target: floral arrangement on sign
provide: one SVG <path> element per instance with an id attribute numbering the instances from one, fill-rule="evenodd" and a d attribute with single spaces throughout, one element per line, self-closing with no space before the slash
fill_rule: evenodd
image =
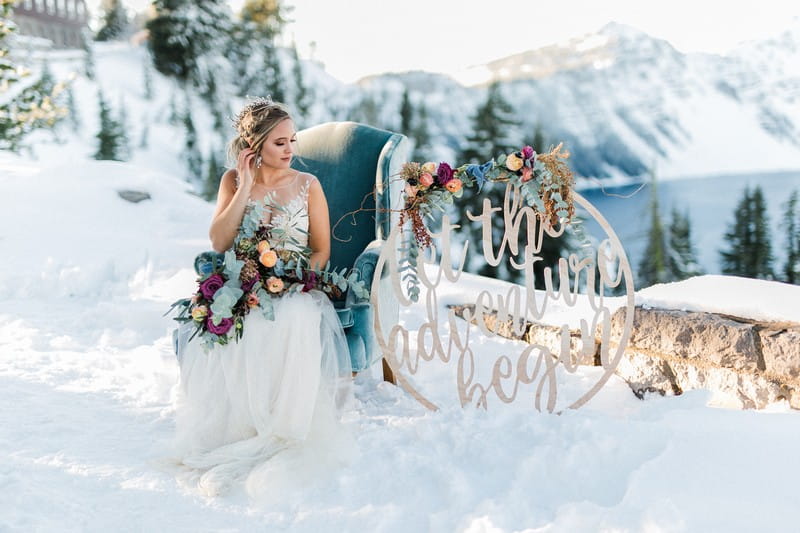
<path id="1" fill-rule="evenodd" d="M 245 316 L 252 311 L 259 310 L 267 320 L 274 320 L 273 299 L 292 292 L 307 292 L 313 289 L 321 290 L 332 299 L 340 298 L 345 291 L 352 290 L 360 297 L 368 298 L 368 292 L 356 273 L 343 269 L 339 272 L 330 269 L 330 263 L 323 269 L 309 267 L 310 249 L 299 244 L 293 237 L 279 228 L 269 228 L 262 224 L 264 209 L 269 207 L 278 212 L 286 209 L 281 206 L 272 205 L 268 195 L 263 205 L 251 204 L 245 214 L 232 248 L 225 253 L 198 263 L 198 290 L 192 297 L 175 301 L 168 312 L 178 309 L 177 321 L 183 323 L 191 322 L 196 328 L 189 340 L 199 334 L 206 345 L 226 344 L 232 339 L 238 341 L 243 333 Z"/>
<path id="2" fill-rule="evenodd" d="M 565 161 L 570 154 L 562 150 L 563 142 L 547 153 L 537 154 L 531 146 L 526 146 L 518 151 L 502 155 L 483 164 L 467 164 L 454 168 L 444 161 L 438 164 L 411 162 L 404 164 L 399 175 L 404 181 L 404 206 L 400 214 L 400 227 L 410 220 L 414 239 L 399 249 L 401 256 L 400 272 L 407 283 L 407 288 L 410 298 L 414 301 L 418 299 L 419 288 L 416 276 L 417 260 L 420 248 L 427 248 L 432 242 L 430 233 L 425 223 L 425 217 L 432 218 L 435 210 L 445 211 L 446 205 L 453 204 L 454 200 L 462 197 L 464 188 L 478 186 L 478 193 L 487 182 L 506 182 L 518 188 L 523 199 L 542 219 L 552 225 L 573 222 L 575 212 L 572 196 L 574 181 L 573 175 Z"/>

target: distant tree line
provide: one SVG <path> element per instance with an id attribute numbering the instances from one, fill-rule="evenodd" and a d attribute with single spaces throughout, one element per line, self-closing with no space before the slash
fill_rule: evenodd
<path id="1" fill-rule="evenodd" d="M 793 284 L 800 284 L 800 211 L 798 207 L 798 191 L 794 190 L 782 205 L 781 222 L 784 232 L 785 262 L 777 267 L 772 247 L 768 211 L 761 186 L 746 187 L 734 211 L 733 220 L 728 226 L 723 247 L 719 253 L 722 274 L 752 278 L 781 281 Z M 690 216 L 673 208 L 670 225 L 665 229 L 659 211 L 655 180 L 652 184 L 646 249 L 640 261 L 637 276 L 637 285 L 642 287 L 686 279 L 703 273 L 698 263 L 691 236 Z"/>

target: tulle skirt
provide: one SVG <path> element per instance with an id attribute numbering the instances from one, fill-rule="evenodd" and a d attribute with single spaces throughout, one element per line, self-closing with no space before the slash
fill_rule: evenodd
<path id="1" fill-rule="evenodd" d="M 242 482 L 252 497 L 267 494 L 278 485 L 304 483 L 330 471 L 330 467 L 346 462 L 353 452 L 354 441 L 340 422 L 340 416 L 352 399 L 350 360 L 344 333 L 332 304 L 322 292 L 288 294 L 275 302 L 275 320 L 269 321 L 257 310 L 246 315 L 242 339 L 207 350 L 198 339 L 179 343 L 181 370 L 176 426 L 176 451 L 184 471 L 181 479 L 209 496 L 224 493 L 234 484 Z"/>

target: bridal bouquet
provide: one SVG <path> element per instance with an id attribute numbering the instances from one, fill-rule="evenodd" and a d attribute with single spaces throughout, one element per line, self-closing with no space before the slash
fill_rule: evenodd
<path id="1" fill-rule="evenodd" d="M 250 312 L 261 312 L 266 319 L 274 320 L 273 299 L 291 292 L 306 292 L 314 289 L 323 291 L 332 299 L 340 298 L 345 291 L 352 289 L 358 296 L 368 298 L 368 292 L 355 272 L 330 270 L 330 262 L 324 269 L 310 268 L 308 260 L 311 250 L 303 246 L 290 236 L 262 225 L 263 206 L 252 206 L 246 213 L 232 248 L 223 254 L 215 252 L 206 252 L 198 256 L 195 262 L 199 274 L 197 291 L 191 298 L 181 299 L 172 304 L 170 311 L 178 309 L 177 321 L 183 323 L 191 322 L 195 329 L 189 340 L 198 334 L 207 345 L 226 344 L 232 339 L 237 341 L 243 334 L 245 316 Z"/>

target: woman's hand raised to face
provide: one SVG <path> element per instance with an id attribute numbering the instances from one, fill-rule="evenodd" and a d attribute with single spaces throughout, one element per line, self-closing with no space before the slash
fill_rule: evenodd
<path id="1" fill-rule="evenodd" d="M 245 191 L 249 193 L 252 187 L 254 180 L 254 163 L 256 156 L 256 152 L 250 148 L 244 148 L 239 154 L 237 162 L 237 171 L 239 178 L 239 186 L 245 188 Z"/>

